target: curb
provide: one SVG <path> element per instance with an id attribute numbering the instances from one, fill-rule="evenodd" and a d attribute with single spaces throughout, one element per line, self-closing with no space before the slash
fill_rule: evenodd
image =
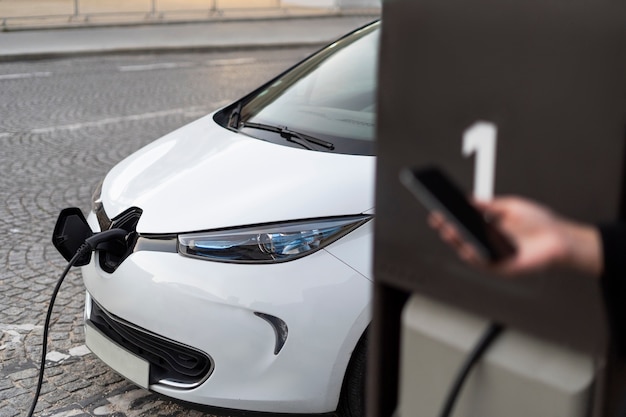
<path id="1" fill-rule="evenodd" d="M 122 48 L 116 48 L 97 50 L 46 52 L 7 54 L 0 54 L 0 63 L 20 61 L 34 61 L 52 59 L 101 56 L 143 54 L 186 53 L 220 52 L 229 51 L 261 50 L 270 49 L 284 49 L 305 47 L 320 48 L 328 44 L 331 41 L 321 41 L 317 42 L 302 42 L 280 43 L 223 45 L 189 46 L 138 47 Z"/>

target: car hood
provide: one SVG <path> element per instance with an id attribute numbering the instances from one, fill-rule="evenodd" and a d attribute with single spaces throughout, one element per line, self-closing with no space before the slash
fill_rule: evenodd
<path id="1" fill-rule="evenodd" d="M 312 151 L 274 144 L 230 131 L 216 124 L 210 114 L 167 135 L 145 147 L 124 160 L 110 171 L 102 184 L 101 199 L 108 217 L 113 218 L 130 207 L 138 207 L 144 210 L 136 229 L 140 233 L 177 233 L 279 221 L 363 213 L 374 208 L 374 193 L 375 158 L 370 156 L 346 155 Z"/>

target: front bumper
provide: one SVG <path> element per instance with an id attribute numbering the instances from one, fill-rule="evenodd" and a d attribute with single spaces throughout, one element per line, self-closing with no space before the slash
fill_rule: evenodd
<path id="1" fill-rule="evenodd" d="M 113 315 L 104 309 L 87 294 L 85 312 L 85 329 L 87 346 L 113 368 L 123 373 L 134 382 L 144 388 L 148 388 L 153 384 L 159 384 L 176 388 L 187 389 L 199 386 L 210 376 L 214 365 L 212 359 L 205 353 L 135 326 Z"/>
<path id="2" fill-rule="evenodd" d="M 370 242 L 372 224 L 367 223 L 347 236 L 348 242 L 341 240 L 309 256 L 293 261 L 279 264 L 259 265 L 226 264 L 185 258 L 174 253 L 143 251 L 133 253 L 111 274 L 103 272 L 94 260 L 83 269 L 84 281 L 91 298 L 109 314 L 152 335 L 206 354 L 211 359 L 211 368 L 205 379 L 196 386 L 179 386 L 150 377 L 147 384 L 150 390 L 188 402 L 224 408 L 270 412 L 301 413 L 322 413 L 335 411 L 345 371 L 353 349 L 370 321 L 371 282 L 332 253 L 334 244 L 341 248 L 337 253 L 345 253 L 346 245 Z M 279 318 L 289 330 L 286 340 L 277 352 L 277 329 L 266 316 Z M 123 362 L 113 364 L 109 358 L 109 363 L 120 373 L 130 378 Z M 370 248 L 364 247 L 361 252 L 368 256 Z M 119 345 L 106 337 L 110 344 Z"/>

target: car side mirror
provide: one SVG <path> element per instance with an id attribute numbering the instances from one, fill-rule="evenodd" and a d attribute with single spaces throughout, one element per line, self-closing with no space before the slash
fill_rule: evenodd
<path id="1" fill-rule="evenodd" d="M 79 208 L 73 207 L 64 209 L 60 213 L 53 232 L 52 243 L 62 256 L 69 262 L 86 240 L 94 234 L 87 222 L 82 212 Z M 73 266 L 83 266 L 89 264 L 91 257 L 91 251 L 88 251 L 76 261 Z"/>

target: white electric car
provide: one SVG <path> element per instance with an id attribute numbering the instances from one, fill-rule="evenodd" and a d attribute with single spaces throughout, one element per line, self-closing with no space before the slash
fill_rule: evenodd
<path id="1" fill-rule="evenodd" d="M 86 343 L 90 349 L 113 369 L 142 387 L 182 401 L 220 408 L 275 413 L 362 415 L 366 336 L 370 318 L 372 282 L 371 268 L 374 203 L 376 91 L 379 23 L 373 23 L 341 38 L 233 104 L 164 136 L 124 160 L 110 171 L 95 194 L 93 210 L 86 220 L 95 232 L 119 227 L 129 232 L 126 243 L 98 251 L 82 270 L 86 290 Z"/>

